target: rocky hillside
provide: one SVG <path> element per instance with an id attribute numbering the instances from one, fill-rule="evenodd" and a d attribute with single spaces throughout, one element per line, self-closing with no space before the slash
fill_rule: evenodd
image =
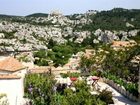
<path id="1" fill-rule="evenodd" d="M 0 15 L 0 52 L 9 51 L 26 51 L 33 50 L 48 49 L 48 44 L 51 39 L 57 43 L 59 44 L 64 43 L 71 42 L 80 44 L 87 40 L 90 41 L 90 44 L 105 43 L 110 43 L 115 40 L 128 40 L 132 39 L 139 40 L 140 38 L 140 10 L 131 9 L 133 10 L 131 10 L 119 8 L 117 8 L 107 11 L 100 11 L 102 12 L 90 10 L 83 14 L 77 14 L 65 16 L 59 12 L 55 11 L 49 14 L 44 14 L 40 13 L 29 15 L 24 17 L 18 16 L 14 16 Z"/>

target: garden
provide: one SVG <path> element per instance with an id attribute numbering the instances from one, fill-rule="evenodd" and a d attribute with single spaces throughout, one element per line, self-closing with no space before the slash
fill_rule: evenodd
<path id="1" fill-rule="evenodd" d="M 82 80 L 83 81 L 78 80 L 74 82 L 73 82 L 72 86 L 74 86 L 76 90 L 74 91 L 70 88 L 66 86 L 64 88 L 63 86 L 65 85 L 56 84 L 56 82 L 54 78 L 54 76 L 46 74 L 27 74 L 25 78 L 25 98 L 29 99 L 29 100 L 28 104 L 31 105 L 105 105 L 112 104 L 113 102 L 112 97 L 112 93 L 109 91 L 105 89 L 101 91 L 97 94 L 92 95 L 90 92 L 90 88 L 87 84 L 86 81 Z M 68 75 L 70 75 L 69 73 Z"/>
<path id="2" fill-rule="evenodd" d="M 129 48 L 122 50 L 121 49 L 118 51 L 113 50 L 113 49 L 106 45 L 106 46 L 99 47 L 103 50 L 99 52 L 97 52 L 92 58 L 91 56 L 88 60 L 86 57 L 82 57 L 81 64 L 81 68 L 84 68 L 86 67 L 89 73 L 89 74 L 94 75 L 101 76 L 101 77 L 112 81 L 120 87 L 125 88 L 123 89 L 129 92 L 129 93 L 138 98 L 139 93 L 138 90 L 138 85 L 139 67 L 139 63 L 135 64 L 132 62 L 131 61 L 134 57 L 139 55 L 140 53 L 140 46 L 135 46 L 131 48 Z M 99 51 L 99 50 L 100 49 L 96 50 Z M 84 70 L 86 69 L 82 69 Z"/>

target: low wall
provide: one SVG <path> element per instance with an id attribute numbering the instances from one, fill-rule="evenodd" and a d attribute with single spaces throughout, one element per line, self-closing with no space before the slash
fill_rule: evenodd
<path id="1" fill-rule="evenodd" d="M 133 101 L 139 101 L 138 98 L 128 91 L 122 86 L 120 86 L 120 85 L 115 83 L 111 80 L 104 78 L 103 77 L 103 81 L 108 84 L 115 89 L 120 93 L 126 97 L 127 98 Z"/>
<path id="2" fill-rule="evenodd" d="M 61 73 L 69 73 L 67 72 L 74 73 L 80 73 L 80 71 L 78 70 L 52 70 L 52 73 L 55 75 L 57 75 Z"/>

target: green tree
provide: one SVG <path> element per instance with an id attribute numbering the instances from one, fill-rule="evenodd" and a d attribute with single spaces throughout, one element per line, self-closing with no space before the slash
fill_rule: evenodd
<path id="1" fill-rule="evenodd" d="M 54 41 L 53 40 L 52 38 L 51 38 L 48 43 L 48 48 L 50 49 L 54 47 L 54 46 L 58 44 Z"/>

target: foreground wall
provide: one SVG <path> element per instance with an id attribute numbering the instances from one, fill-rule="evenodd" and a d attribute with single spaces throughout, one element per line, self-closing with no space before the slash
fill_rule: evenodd
<path id="1" fill-rule="evenodd" d="M 10 104 L 11 105 L 20 105 L 22 102 L 22 98 L 24 94 L 23 87 L 23 79 L 0 79 L 0 93 L 5 93 L 7 96 L 8 100 Z"/>

